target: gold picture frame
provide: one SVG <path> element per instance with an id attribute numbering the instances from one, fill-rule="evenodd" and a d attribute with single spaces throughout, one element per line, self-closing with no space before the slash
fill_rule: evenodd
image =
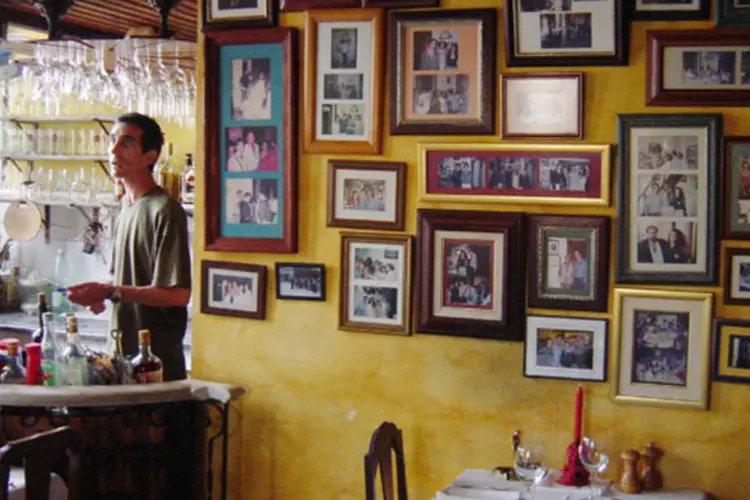
<path id="1" fill-rule="evenodd" d="M 717 319 L 714 321 L 713 342 L 713 370 L 712 377 L 714 381 L 735 383 L 750 384 L 750 322 L 741 320 Z"/>
<path id="2" fill-rule="evenodd" d="M 380 154 L 382 150 L 384 51 L 378 49 L 383 46 L 384 10 L 363 8 L 347 10 L 314 10 L 305 12 L 305 44 L 303 146 L 306 153 L 355 154 Z M 324 58 L 318 57 L 324 53 L 331 55 Z"/>
<path id="3" fill-rule="evenodd" d="M 607 144 L 506 144 L 487 143 L 475 144 L 447 143 L 422 143 L 417 145 L 419 166 L 418 182 L 420 201 L 484 203 L 547 204 L 586 206 L 610 206 L 611 147 Z M 467 162 L 471 175 L 455 175 L 465 173 Z"/>
<path id="4" fill-rule="evenodd" d="M 694 292 L 626 289 L 615 289 L 614 303 L 613 342 L 614 349 L 611 394 L 613 401 L 620 403 L 702 410 L 707 410 L 709 406 L 709 393 L 713 292 Z"/>

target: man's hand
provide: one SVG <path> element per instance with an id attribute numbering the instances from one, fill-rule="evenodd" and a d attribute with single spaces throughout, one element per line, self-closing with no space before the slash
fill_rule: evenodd
<path id="1" fill-rule="evenodd" d="M 106 306 L 104 302 L 98 302 L 100 303 L 95 303 L 88 306 L 89 311 L 93 313 L 94 315 L 98 315 L 106 310 Z"/>
<path id="2" fill-rule="evenodd" d="M 88 307 L 102 304 L 112 292 L 114 288 L 111 284 L 95 282 L 87 282 L 80 284 L 71 286 L 67 288 L 68 298 L 71 302 Z"/>

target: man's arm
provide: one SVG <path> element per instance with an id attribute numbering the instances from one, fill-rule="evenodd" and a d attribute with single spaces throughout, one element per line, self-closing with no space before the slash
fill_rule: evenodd
<path id="1" fill-rule="evenodd" d="M 176 287 L 138 286 L 116 286 L 110 283 L 88 282 L 68 287 L 68 299 L 72 302 L 88 307 L 95 304 L 99 304 L 112 297 L 115 292 L 119 292 L 120 296 L 119 300 L 123 302 L 129 302 L 158 307 L 175 307 L 186 306 L 189 302 L 191 293 L 190 289 Z"/>

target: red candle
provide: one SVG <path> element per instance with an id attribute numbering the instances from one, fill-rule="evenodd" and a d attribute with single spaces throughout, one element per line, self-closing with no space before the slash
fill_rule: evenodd
<path id="1" fill-rule="evenodd" d="M 581 438 L 581 424 L 582 414 L 583 392 L 583 387 L 579 385 L 576 392 L 575 408 L 574 439 L 576 443 L 580 442 Z"/>

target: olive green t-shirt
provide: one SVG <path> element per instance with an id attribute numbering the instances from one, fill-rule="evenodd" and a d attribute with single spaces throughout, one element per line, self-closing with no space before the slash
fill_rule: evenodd
<path id="1" fill-rule="evenodd" d="M 123 202 L 117 221 L 110 269 L 114 285 L 191 288 L 191 268 L 186 214 L 181 205 L 158 186 L 133 202 Z M 112 306 L 111 328 L 117 328 L 122 331 L 124 353 L 133 355 L 138 353 L 138 330 L 147 329 L 151 332 L 152 352 L 163 361 L 165 381 L 186 378 L 185 362 L 182 344 L 187 325 L 187 307 L 156 307 L 128 302 L 119 302 Z"/>

